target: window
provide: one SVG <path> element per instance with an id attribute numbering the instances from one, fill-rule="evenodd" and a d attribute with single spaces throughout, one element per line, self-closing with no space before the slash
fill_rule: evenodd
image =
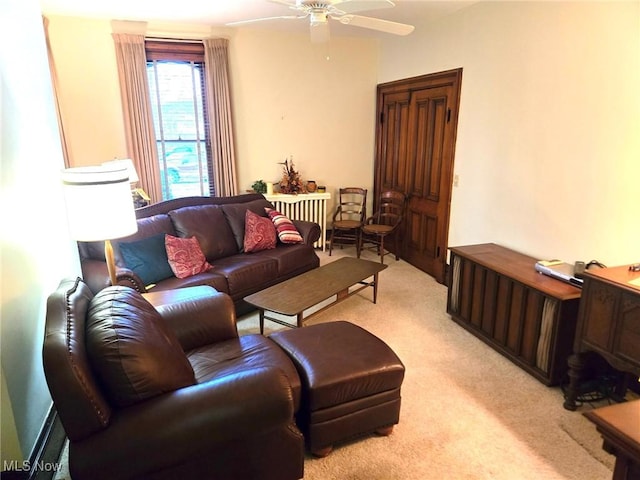
<path id="1" fill-rule="evenodd" d="M 214 195 L 212 176 L 213 174 L 208 127 L 209 123 L 204 98 L 204 49 L 202 44 L 176 42 L 146 41 L 147 70 L 163 197 L 164 200 L 188 196 Z"/>

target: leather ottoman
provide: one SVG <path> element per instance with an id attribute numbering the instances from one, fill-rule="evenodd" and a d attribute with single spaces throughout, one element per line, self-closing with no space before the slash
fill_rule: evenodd
<path id="1" fill-rule="evenodd" d="M 375 432 L 382 435 L 389 435 L 399 420 L 401 399 L 400 391 L 405 369 L 401 361 L 386 343 L 362 328 L 346 321 L 337 321 L 273 333 L 269 336 L 289 355 L 296 366 L 302 382 L 302 398 L 297 420 L 299 428 L 303 431 L 309 449 L 315 456 L 327 456 L 335 443 Z"/>

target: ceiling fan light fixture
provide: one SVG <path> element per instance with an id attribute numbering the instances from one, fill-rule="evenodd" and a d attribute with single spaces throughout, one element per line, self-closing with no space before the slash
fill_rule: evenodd
<path id="1" fill-rule="evenodd" d="M 310 22 L 312 27 L 318 25 L 327 24 L 328 20 L 328 16 L 326 11 L 320 10 L 312 10 L 310 13 Z"/>
<path id="2" fill-rule="evenodd" d="M 313 20 L 310 24 L 310 37 L 311 43 L 317 44 L 322 43 L 328 42 L 330 38 L 329 23 L 325 20 L 324 22 L 318 22 L 314 23 Z"/>

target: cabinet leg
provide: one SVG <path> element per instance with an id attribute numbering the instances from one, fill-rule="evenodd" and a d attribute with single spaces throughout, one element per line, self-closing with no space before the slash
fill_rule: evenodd
<path id="1" fill-rule="evenodd" d="M 623 372 L 620 376 L 616 384 L 613 392 L 611 396 L 613 400 L 619 403 L 625 401 L 625 397 L 629 386 L 630 377 L 631 375 L 629 373 Z"/>
<path id="2" fill-rule="evenodd" d="M 586 356 L 581 353 L 573 353 L 568 359 L 568 364 L 569 368 L 568 372 L 569 380 L 569 385 L 565 394 L 565 400 L 563 404 L 564 408 L 571 411 L 575 411 L 577 407 L 576 400 L 579 394 L 580 384 L 584 377 L 584 373 L 587 361 Z"/>

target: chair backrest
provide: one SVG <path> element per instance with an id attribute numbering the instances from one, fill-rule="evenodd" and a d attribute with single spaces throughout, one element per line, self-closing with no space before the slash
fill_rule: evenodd
<path id="1" fill-rule="evenodd" d="M 335 221 L 353 220 L 361 222 L 364 222 L 366 215 L 366 209 L 367 189 L 356 187 L 339 188 L 339 194 L 338 203 L 333 219 Z"/>
<path id="2" fill-rule="evenodd" d="M 85 325 L 89 306 L 94 294 L 80 278 L 63 280 L 56 291 L 49 296 L 47 303 L 45 334 L 43 349 L 43 364 L 45 376 L 53 401 L 67 435 L 72 440 L 79 440 L 105 428 L 109 423 L 112 410 L 97 382 L 90 364 L 85 346 Z"/>
<path id="3" fill-rule="evenodd" d="M 392 190 L 382 191 L 380 196 L 378 208 L 376 212 L 368 221 L 368 223 L 374 223 L 382 225 L 387 225 L 396 226 L 400 224 L 403 218 L 405 209 L 406 197 L 404 193 Z"/>

